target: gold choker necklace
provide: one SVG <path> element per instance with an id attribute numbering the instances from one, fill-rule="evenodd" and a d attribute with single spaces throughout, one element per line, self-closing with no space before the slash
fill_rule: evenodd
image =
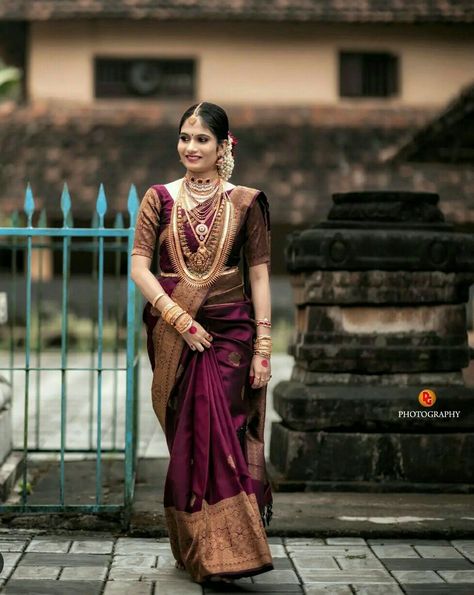
<path id="1" fill-rule="evenodd" d="M 186 175 L 184 179 L 187 187 L 194 193 L 198 194 L 203 194 L 205 195 L 213 192 L 219 185 L 220 181 L 220 177 L 212 178 L 200 178 L 196 176 Z"/>

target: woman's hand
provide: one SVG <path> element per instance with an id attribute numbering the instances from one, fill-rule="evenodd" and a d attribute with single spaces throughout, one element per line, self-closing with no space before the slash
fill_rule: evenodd
<path id="1" fill-rule="evenodd" d="M 269 382 L 271 375 L 271 363 L 269 358 L 256 354 L 252 358 L 250 369 L 250 377 L 251 387 L 255 389 L 262 387 Z"/>
<path id="2" fill-rule="evenodd" d="M 186 331 L 182 335 L 185 340 L 188 344 L 192 350 L 204 351 L 205 347 L 209 348 L 213 339 L 212 335 L 205 330 L 199 322 L 193 320 L 191 327 Z"/>

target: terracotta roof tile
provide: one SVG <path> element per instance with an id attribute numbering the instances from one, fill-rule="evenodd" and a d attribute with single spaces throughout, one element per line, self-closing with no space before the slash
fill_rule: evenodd
<path id="1" fill-rule="evenodd" d="M 468 164 L 474 164 L 474 82 L 463 88 L 459 94 L 450 101 L 446 107 L 424 126 L 402 144 L 385 150 L 386 159 L 396 162 L 411 161 Z"/>
<path id="2" fill-rule="evenodd" d="M 474 3 L 470 0 L 283 0 L 230 0 L 226 2 L 215 0 L 3 0 L 0 5 L 0 18 L 20 20 L 37 20 L 81 18 L 125 18 L 140 19 L 151 18 L 164 20 L 171 19 L 188 19 L 193 18 L 219 20 L 280 21 L 362 22 L 474 22 Z"/>
<path id="3" fill-rule="evenodd" d="M 231 182 L 260 188 L 266 192 L 271 203 L 272 220 L 277 225 L 298 225 L 326 217 L 333 192 L 386 188 L 439 191 L 443 210 L 453 220 L 474 223 L 474 179 L 469 168 L 405 163 L 395 166 L 378 162 L 378 155 L 382 147 L 392 146 L 430 120 L 438 110 L 390 108 L 381 109 L 318 106 L 283 108 L 265 106 L 226 106 L 231 120 L 231 128 L 239 140 L 236 155 L 236 168 Z M 162 106 L 126 105 L 105 102 L 99 106 L 33 105 L 20 106 L 0 104 L 0 214 L 23 208 L 25 188 L 30 181 L 38 210 L 45 206 L 51 220 L 61 220 L 60 199 L 63 182 L 67 181 L 72 196 L 74 218 L 91 220 L 100 181 L 104 183 L 108 202 L 107 219 L 118 211 L 126 212 L 128 191 L 133 181 L 141 197 L 150 184 L 171 181 L 184 173 L 176 155 L 177 121 L 188 104 Z"/>

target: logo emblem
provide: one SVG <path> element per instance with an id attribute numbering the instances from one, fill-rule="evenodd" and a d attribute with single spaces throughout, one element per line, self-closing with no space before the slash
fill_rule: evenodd
<path id="1" fill-rule="evenodd" d="M 419 403 L 424 407 L 429 407 L 433 406 L 436 401 L 437 398 L 435 392 L 429 389 L 424 389 L 419 393 L 418 397 Z"/>

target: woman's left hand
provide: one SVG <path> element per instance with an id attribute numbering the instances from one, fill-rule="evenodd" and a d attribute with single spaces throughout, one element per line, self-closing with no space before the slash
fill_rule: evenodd
<path id="1" fill-rule="evenodd" d="M 267 384 L 269 382 L 271 375 L 271 362 L 269 358 L 259 355 L 255 354 L 252 359 L 251 363 L 249 376 L 250 376 L 251 387 L 255 389 L 260 388 Z"/>

